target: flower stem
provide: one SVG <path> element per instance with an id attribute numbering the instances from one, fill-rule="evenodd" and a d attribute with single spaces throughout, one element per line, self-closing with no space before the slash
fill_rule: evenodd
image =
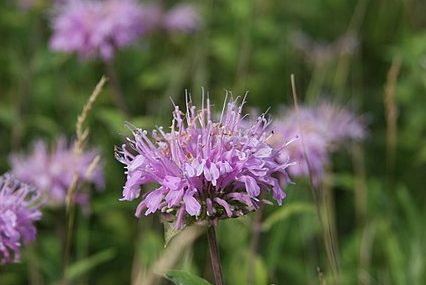
<path id="1" fill-rule="evenodd" d="M 220 262 L 220 258 L 217 244 L 216 237 L 215 226 L 211 224 L 208 228 L 208 233 L 207 231 L 209 247 L 211 263 L 213 273 L 215 281 L 215 285 L 224 285 L 223 276 Z"/>

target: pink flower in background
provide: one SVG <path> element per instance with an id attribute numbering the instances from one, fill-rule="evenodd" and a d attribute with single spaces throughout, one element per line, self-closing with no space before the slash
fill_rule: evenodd
<path id="1" fill-rule="evenodd" d="M 284 142 L 294 140 L 289 146 L 281 151 L 283 157 L 291 156 L 289 157 L 298 164 L 289 167 L 288 171 L 291 176 L 302 176 L 307 177 L 311 176 L 313 183 L 317 185 L 321 182 L 330 159 L 330 152 L 336 151 L 343 143 L 349 140 L 362 140 L 366 134 L 365 127 L 360 119 L 346 109 L 327 103 L 323 103 L 315 107 L 303 107 L 299 108 L 299 112 L 293 109 L 284 116 L 274 121 L 273 128 L 275 133 L 269 142 L 273 145 L 280 145 Z"/>
<path id="2" fill-rule="evenodd" d="M 52 50 L 70 53 L 76 53 L 83 58 L 91 58 L 100 57 L 105 60 L 111 59 L 117 49 L 133 44 L 137 40 L 152 29 L 155 24 L 153 21 L 158 21 L 153 13 L 153 8 L 149 6 L 145 7 L 134 0 L 108 0 L 104 1 L 88 0 L 69 0 L 58 7 L 52 21 L 53 34 L 50 41 L 50 46 Z"/>
<path id="3" fill-rule="evenodd" d="M 341 143 L 346 141 L 350 139 L 353 140 L 361 140 L 365 138 L 366 134 L 366 129 L 362 121 L 358 118 L 351 112 L 344 108 L 336 106 L 330 103 L 323 103 L 318 106 L 317 112 L 323 121 L 323 128 L 327 130 L 327 139 L 330 143 L 330 147 L 336 144 L 337 148 Z"/>
<path id="4" fill-rule="evenodd" d="M 164 26 L 168 31 L 173 32 L 178 32 L 189 33 L 193 32 L 197 30 L 201 27 L 201 19 L 200 14 L 197 8 L 190 4 L 181 4 L 177 5 L 166 13 L 164 16 Z"/>
<path id="5" fill-rule="evenodd" d="M 27 244 L 36 238 L 36 230 L 34 223 L 41 218 L 41 212 L 39 211 L 40 201 L 38 194 L 34 189 L 27 185 L 20 182 L 9 174 L 5 174 L 0 177 L 0 264 L 15 262 L 20 260 L 20 254 L 22 243 Z"/>
<path id="6" fill-rule="evenodd" d="M 242 109 L 244 102 L 239 105 L 236 100 L 225 104 L 219 120 L 212 119 L 210 102 L 207 98 L 207 106 L 202 105 L 201 111 L 192 105 L 191 99 L 187 99 L 186 114 L 182 113 L 179 107 L 175 106 L 171 132 L 165 132 L 161 127 L 152 132 L 152 137 L 148 138 L 146 131 L 132 127 L 134 139 L 128 139 L 129 143 L 116 151 L 116 158 L 125 165 L 127 177 L 122 200 L 133 200 L 141 197 L 141 186 L 156 183 L 159 187 L 144 194 L 136 212 L 138 218 L 145 210 L 145 215 L 157 212 L 176 218 L 176 228 L 182 228 L 185 224 L 198 220 L 213 220 L 241 216 L 258 208 L 264 203 L 263 192 L 272 192 L 273 199 L 280 205 L 285 196 L 278 179 L 287 179 L 288 160 L 279 159 L 280 152 L 267 144 L 268 134 L 266 130 L 269 122 L 261 115 L 253 125 L 242 127 Z"/>
<path id="7" fill-rule="evenodd" d="M 90 183 L 95 185 L 98 190 L 104 187 L 103 169 L 100 165 L 91 165 L 98 154 L 96 150 L 90 150 L 78 155 L 74 152 L 72 143 L 69 146 L 64 138 L 59 138 L 54 146 L 50 150 L 45 142 L 41 141 L 37 141 L 33 146 L 32 151 L 28 155 L 15 153 L 10 156 L 10 163 L 12 168 L 11 173 L 21 180 L 36 187 L 46 199 L 48 204 L 52 206 L 59 206 L 64 204 L 68 190 L 72 182 L 74 175 L 77 175 L 79 183 Z M 77 192 L 76 197 L 76 202 L 83 207 L 88 207 L 89 198 L 88 194 L 84 192 Z"/>

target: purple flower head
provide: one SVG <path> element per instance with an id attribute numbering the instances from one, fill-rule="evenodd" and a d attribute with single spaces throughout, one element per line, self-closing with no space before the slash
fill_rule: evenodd
<path id="1" fill-rule="evenodd" d="M 103 1 L 91 0 L 69 0 L 58 7 L 52 22 L 53 34 L 50 42 L 50 46 L 52 50 L 70 53 L 77 53 L 83 58 L 91 58 L 100 57 L 105 60 L 109 60 L 113 57 L 115 50 L 130 45 L 147 32 L 153 27 L 152 21 L 156 20 L 153 16 L 151 7 L 146 7 L 139 4 L 134 0 L 107 0 Z"/>
<path id="2" fill-rule="evenodd" d="M 255 123 L 247 127 L 241 127 L 243 101 L 239 106 L 237 100 L 225 104 L 219 120 L 214 121 L 211 115 L 211 106 L 208 98 L 206 107 L 203 102 L 201 110 L 197 109 L 188 98 L 186 105 L 186 114 L 176 105 L 174 110 L 171 131 L 166 133 L 162 128 L 152 131 L 152 139 L 148 138 L 146 131 L 132 127 L 134 139 L 128 139 L 129 143 L 116 151 L 116 158 L 125 165 L 127 177 L 122 200 L 133 200 L 141 197 L 141 185 L 156 183 L 159 187 L 144 194 L 136 212 L 136 216 L 146 215 L 157 212 L 176 217 L 176 228 L 181 228 L 184 224 L 198 220 L 213 220 L 241 216 L 258 208 L 263 204 L 262 193 L 271 191 L 274 200 L 280 205 L 285 196 L 279 181 L 280 177 L 287 179 L 288 160 L 279 160 L 280 152 L 266 143 L 269 134 L 265 131 L 269 123 L 262 115 Z"/>
<path id="3" fill-rule="evenodd" d="M 280 145 L 284 142 L 293 141 L 289 146 L 281 151 L 281 154 L 284 158 L 289 157 L 298 164 L 290 166 L 288 170 L 291 176 L 311 177 L 314 184 L 318 185 L 321 181 L 325 173 L 325 169 L 329 162 L 330 152 L 336 151 L 341 144 L 351 139 L 356 140 L 362 140 L 365 136 L 365 128 L 361 121 L 347 110 L 328 103 L 323 103 L 315 107 L 301 107 L 298 112 L 295 110 L 288 112 L 287 115 L 275 121 L 273 126 L 275 134 L 269 142 L 273 145 Z"/>
<path id="4" fill-rule="evenodd" d="M 77 155 L 73 149 L 72 144 L 68 145 L 64 137 L 60 137 L 53 148 L 49 149 L 46 143 L 42 141 L 37 141 L 33 146 L 32 151 L 29 155 L 17 154 L 10 155 L 11 172 L 19 179 L 36 187 L 43 195 L 51 206 L 58 206 L 64 204 L 68 190 L 72 182 L 74 175 L 77 175 L 79 183 L 93 183 L 99 189 L 103 188 L 104 182 L 102 167 L 98 164 L 93 166 L 93 162 L 98 153 L 94 150 L 90 150 Z M 83 192 L 77 192 L 76 197 L 76 201 L 80 206 L 84 207 L 88 206 L 88 194 Z"/>
<path id="5" fill-rule="evenodd" d="M 0 175 L 0 264 L 15 262 L 20 261 L 20 250 L 22 243 L 27 244 L 36 238 L 36 229 L 33 223 L 41 218 L 41 213 L 38 208 L 40 205 L 40 201 L 39 197 L 34 189 L 25 184 L 21 183 L 9 174 Z"/>
<path id="6" fill-rule="evenodd" d="M 327 130 L 327 139 L 330 143 L 330 147 L 333 148 L 335 144 L 337 148 L 342 142 L 349 140 L 355 140 L 360 141 L 366 137 L 366 129 L 362 121 L 358 118 L 351 112 L 345 108 L 339 107 L 330 103 L 324 102 L 318 106 L 318 111 L 319 115 L 323 121 L 323 128 Z"/>
<path id="7" fill-rule="evenodd" d="M 164 17 L 164 25 L 166 29 L 171 32 L 175 32 L 190 33 L 195 31 L 199 29 L 201 25 L 201 19 L 200 14 L 197 8 L 192 5 L 188 4 L 181 4 L 176 6 L 166 13 Z"/>

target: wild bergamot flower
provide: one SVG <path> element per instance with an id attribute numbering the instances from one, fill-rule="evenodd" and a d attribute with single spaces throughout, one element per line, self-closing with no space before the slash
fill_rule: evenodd
<path id="1" fill-rule="evenodd" d="M 106 61 L 112 58 L 116 50 L 129 45 L 151 30 L 160 16 L 149 6 L 144 6 L 133 0 L 71 0 L 61 4 L 57 7 L 52 20 L 53 35 L 50 41 L 50 46 L 52 50 L 70 53 L 76 52 L 81 58 L 91 58 L 100 57 Z"/>
<path id="2" fill-rule="evenodd" d="M 280 148 L 283 142 L 294 140 L 289 146 L 281 151 L 284 158 L 290 156 L 296 163 L 287 170 L 292 177 L 311 177 L 314 184 L 320 183 L 325 174 L 326 168 L 330 160 L 330 153 L 337 150 L 343 143 L 349 140 L 362 140 L 366 134 L 365 126 L 361 120 L 348 110 L 333 104 L 324 102 L 315 107 L 303 106 L 298 111 L 294 110 L 286 111 L 285 115 L 275 120 L 273 125 L 274 135 L 271 139 L 270 143 Z"/>
<path id="3" fill-rule="evenodd" d="M 165 13 L 164 18 L 164 26 L 168 31 L 173 32 L 177 32 L 190 33 L 198 30 L 201 26 L 202 20 L 198 9 L 194 6 L 190 4 L 186 3 L 177 5 L 170 10 Z"/>
<path id="4" fill-rule="evenodd" d="M 272 192 L 273 199 L 280 205 L 285 196 L 280 180 L 287 179 L 288 160 L 277 159 L 281 152 L 267 144 L 269 134 L 266 130 L 270 122 L 261 115 L 253 125 L 242 124 L 242 111 L 244 100 L 239 104 L 237 100 L 225 103 L 219 119 L 214 121 L 209 98 L 205 107 L 202 103 L 201 111 L 192 105 L 192 100 L 187 98 L 185 114 L 177 105 L 174 110 L 171 129 L 168 133 L 162 128 L 155 129 L 149 138 L 147 131 L 132 127 L 133 137 L 116 152 L 116 158 L 126 166 L 127 180 L 124 187 L 122 200 L 133 200 L 141 197 L 141 186 L 154 183 L 159 186 L 144 193 L 136 211 L 138 218 L 145 210 L 145 215 L 158 212 L 176 218 L 176 229 L 197 220 L 206 220 L 213 221 L 224 218 L 238 217 L 257 209 L 265 202 L 263 193 Z"/>
<path id="5" fill-rule="evenodd" d="M 68 190 L 73 180 L 74 175 L 77 175 L 79 183 L 89 183 L 93 184 L 99 189 L 103 188 L 104 184 L 103 169 L 99 164 L 92 167 L 92 164 L 98 153 L 95 149 L 88 150 L 80 154 L 76 154 L 73 148 L 73 144 L 68 143 L 64 137 L 59 137 L 54 145 L 50 149 L 46 142 L 39 140 L 34 143 L 32 150 L 29 154 L 18 153 L 14 153 L 10 155 L 11 173 L 21 180 L 36 187 L 42 194 L 47 201 L 48 206 L 57 206 L 64 205 Z M 83 207 L 88 207 L 89 197 L 87 193 L 80 191 L 76 193 L 76 203 Z"/>
<path id="6" fill-rule="evenodd" d="M 20 182 L 9 174 L 5 174 L 0 177 L 0 264 L 15 262 L 20 261 L 22 243 L 26 244 L 35 239 L 36 235 L 36 229 L 33 223 L 41 218 L 41 212 L 39 211 L 40 201 L 38 193 L 34 189 L 27 185 Z"/>

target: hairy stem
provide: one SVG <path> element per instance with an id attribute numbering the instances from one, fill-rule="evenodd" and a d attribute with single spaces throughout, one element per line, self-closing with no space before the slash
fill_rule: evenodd
<path id="1" fill-rule="evenodd" d="M 221 267 L 219 253 L 216 238 L 215 226 L 214 225 L 210 225 L 207 232 L 211 263 L 213 273 L 215 281 L 215 285 L 224 285 L 223 276 Z"/>

